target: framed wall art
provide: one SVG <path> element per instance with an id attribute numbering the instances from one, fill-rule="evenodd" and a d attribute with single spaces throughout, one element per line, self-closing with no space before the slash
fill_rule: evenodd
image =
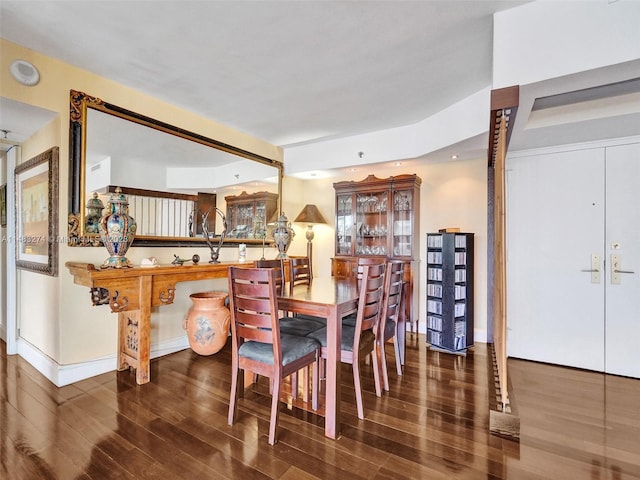
<path id="1" fill-rule="evenodd" d="M 6 184 L 0 185 L 0 227 L 6 227 L 7 221 L 6 198 L 7 193 L 6 192 Z"/>
<path id="2" fill-rule="evenodd" d="M 17 166 L 15 172 L 16 244 L 16 266 L 21 269 L 28 270 L 53 276 L 57 276 L 58 270 L 58 171 L 59 151 L 58 147 L 54 147 Z"/>

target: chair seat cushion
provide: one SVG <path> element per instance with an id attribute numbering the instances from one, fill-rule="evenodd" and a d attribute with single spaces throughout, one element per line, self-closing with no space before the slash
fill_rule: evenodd
<path id="1" fill-rule="evenodd" d="M 396 322 L 392 320 L 387 320 L 386 324 L 385 322 L 385 327 L 384 338 L 387 339 L 391 338 L 391 337 L 395 336 L 396 330 Z"/>
<path id="2" fill-rule="evenodd" d="M 282 359 L 282 365 L 284 366 L 318 349 L 320 345 L 318 341 L 313 338 L 282 334 L 281 337 Z M 245 358 L 268 364 L 273 365 L 274 361 L 273 356 L 273 345 L 269 343 L 264 343 L 253 341 L 246 341 L 238 348 L 238 355 Z"/>
<path id="3" fill-rule="evenodd" d="M 343 325 L 342 329 L 341 346 L 341 350 L 346 351 L 353 351 L 353 348 L 356 331 L 355 327 L 347 326 Z M 327 330 L 326 327 L 313 332 L 307 336 L 316 340 L 324 347 L 327 347 Z M 363 332 L 361 341 L 372 341 L 374 337 L 372 330 L 367 330 Z"/>
<path id="4" fill-rule="evenodd" d="M 357 315 L 358 314 L 354 313 L 347 316 L 343 317 L 342 322 L 343 326 L 350 326 L 355 327 L 357 318 Z"/>
<path id="5" fill-rule="evenodd" d="M 298 336 L 304 337 L 309 334 L 326 326 L 326 323 L 322 323 L 311 318 L 301 317 L 284 317 L 279 319 L 281 334 L 297 335 Z"/>
<path id="6" fill-rule="evenodd" d="M 293 318 L 303 318 L 313 320 L 320 323 L 324 326 L 327 324 L 327 319 L 323 317 L 321 317 L 305 314 L 301 314 L 295 313 Z"/>

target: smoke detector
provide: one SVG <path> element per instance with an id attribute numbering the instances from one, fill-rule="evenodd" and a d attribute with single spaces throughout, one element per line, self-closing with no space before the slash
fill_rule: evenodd
<path id="1" fill-rule="evenodd" d="M 14 61 L 10 66 L 10 72 L 16 81 L 26 86 L 34 86 L 39 82 L 40 78 L 39 72 L 34 65 L 27 61 L 19 59 Z"/>

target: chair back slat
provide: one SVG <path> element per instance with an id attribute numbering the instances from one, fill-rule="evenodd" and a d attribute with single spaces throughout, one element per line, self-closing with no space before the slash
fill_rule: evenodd
<path id="1" fill-rule="evenodd" d="M 273 343 L 273 331 L 270 329 L 266 329 L 251 327 L 245 325 L 239 324 L 235 324 L 238 332 L 238 337 L 245 341 L 254 341 L 262 343 Z"/>
<path id="2" fill-rule="evenodd" d="M 236 324 L 244 326 L 248 328 L 258 328 L 271 330 L 272 328 L 271 317 L 269 313 L 265 313 L 261 314 L 254 311 L 243 310 L 235 309 L 236 319 Z"/>

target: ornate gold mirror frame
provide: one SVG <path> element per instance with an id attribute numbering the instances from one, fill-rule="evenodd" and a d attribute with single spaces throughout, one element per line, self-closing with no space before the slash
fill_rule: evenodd
<path id="1" fill-rule="evenodd" d="M 240 160 L 245 159 L 275 168 L 273 177 L 277 176 L 278 211 L 281 211 L 283 164 L 277 160 L 265 157 L 202 135 L 166 123 L 106 102 L 101 99 L 79 91 L 71 90 L 70 95 L 70 143 L 69 194 L 68 245 L 73 246 L 99 246 L 101 242 L 98 235 L 88 233 L 85 228 L 87 194 L 85 187 L 87 171 L 87 114 L 89 108 L 171 135 L 206 146 L 219 151 L 238 156 Z M 195 245 L 206 245 L 204 237 L 172 237 L 168 238 L 136 235 L 133 245 L 166 246 Z M 224 244 L 248 243 L 263 244 L 263 239 L 226 239 Z"/>

